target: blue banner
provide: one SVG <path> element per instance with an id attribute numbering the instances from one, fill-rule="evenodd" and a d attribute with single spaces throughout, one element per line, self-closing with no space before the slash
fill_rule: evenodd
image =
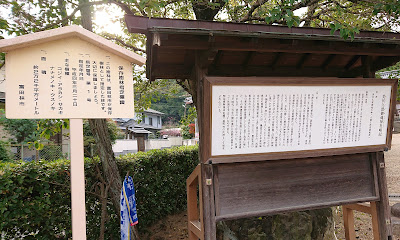
<path id="1" fill-rule="evenodd" d="M 121 240 L 133 240 L 133 233 L 131 230 L 131 226 L 137 225 L 138 221 L 136 207 L 135 193 L 133 180 L 130 176 L 125 178 L 122 188 L 121 193 L 120 203 L 121 211 Z"/>

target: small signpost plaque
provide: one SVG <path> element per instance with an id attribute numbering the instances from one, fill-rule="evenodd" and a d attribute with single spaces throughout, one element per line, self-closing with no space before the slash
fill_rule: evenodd
<path id="1" fill-rule="evenodd" d="M 7 52 L 6 59 L 6 118 L 37 119 L 43 118 L 52 119 L 70 119 L 71 163 L 71 194 L 72 216 L 72 239 L 86 239 L 86 221 L 83 141 L 83 118 L 125 118 L 134 117 L 133 92 L 132 63 L 144 65 L 144 58 L 77 26 L 70 26 L 61 28 L 27 35 L 15 38 L 0 41 L 0 51 Z"/>

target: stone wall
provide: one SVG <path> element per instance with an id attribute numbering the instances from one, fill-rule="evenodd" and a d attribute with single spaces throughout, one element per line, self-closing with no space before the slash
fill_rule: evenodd
<path id="1" fill-rule="evenodd" d="M 334 232 L 333 212 L 331 208 L 325 208 L 327 209 L 322 209 L 288 213 L 278 215 L 254 218 L 235 220 L 220 222 L 217 225 L 217 240 L 299 240 L 330 240 L 335 239 Z"/>

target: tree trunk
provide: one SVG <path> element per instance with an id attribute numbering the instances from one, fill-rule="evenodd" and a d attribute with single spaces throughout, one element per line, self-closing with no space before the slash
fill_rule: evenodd
<path id="1" fill-rule="evenodd" d="M 97 147 L 99 154 L 100 159 L 102 163 L 103 172 L 105 175 L 107 181 L 110 185 L 110 193 L 112 202 L 117 213 L 119 214 L 120 197 L 120 193 L 122 185 L 122 181 L 118 169 L 112 148 L 112 144 L 109 135 L 107 126 L 106 119 L 89 119 L 89 124 L 96 142 Z M 92 26 L 92 18 L 91 20 L 92 13 L 89 5 L 85 7 L 81 8 L 82 26 L 89 31 L 93 31 Z M 80 3 L 83 4 L 87 2 L 87 0 L 81 0 Z"/>
<path id="2" fill-rule="evenodd" d="M 89 119 L 89 124 L 93 134 L 95 140 L 99 155 L 100 159 L 102 163 L 103 172 L 106 180 L 109 185 L 109 189 L 110 197 L 114 207 L 115 213 L 120 216 L 120 196 L 122 185 L 122 181 L 114 155 L 106 121 L 106 119 Z M 89 31 L 93 31 L 92 26 L 92 12 L 90 6 L 86 6 L 81 8 L 81 16 L 82 26 Z M 140 239 L 137 230 L 135 226 L 131 227 L 134 234 L 133 239 Z M 80 4 L 88 3 L 88 0 L 80 0 Z"/>
<path id="3" fill-rule="evenodd" d="M 94 137 L 95 139 L 98 151 L 102 164 L 103 172 L 105 176 L 106 180 L 110 185 L 110 197 L 117 213 L 119 214 L 120 197 L 120 193 L 122 185 L 122 181 L 115 159 L 114 154 L 112 150 L 112 146 L 109 135 L 107 125 L 105 119 L 89 119 L 89 123 Z"/>
<path id="4" fill-rule="evenodd" d="M 226 1 L 222 0 L 210 0 L 212 1 L 206 0 L 192 0 L 192 7 L 195 14 L 197 20 L 205 20 L 212 21 L 218 12 L 223 8 L 226 3 Z"/>

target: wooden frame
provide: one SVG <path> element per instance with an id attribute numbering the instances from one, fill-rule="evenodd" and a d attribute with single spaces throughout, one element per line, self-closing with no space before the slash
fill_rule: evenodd
<path id="1" fill-rule="evenodd" d="M 189 240 L 198 240 L 196 239 L 204 240 L 203 212 L 202 193 L 201 169 L 201 165 L 198 165 L 188 178 L 186 182 L 187 190 L 187 199 L 188 221 L 188 226 Z M 197 187 L 199 190 L 199 205 L 197 198 Z"/>
<path id="2" fill-rule="evenodd" d="M 360 203 L 356 204 L 344 205 L 342 206 L 343 216 L 344 226 L 345 230 L 345 234 L 346 240 L 356 240 L 354 224 L 354 210 L 369 214 L 371 215 L 372 219 L 372 227 L 374 240 L 379 240 L 380 238 L 379 233 L 379 229 L 377 207 L 377 202 L 370 202 L 370 204 L 368 205 Z"/>
<path id="3" fill-rule="evenodd" d="M 391 130 L 393 127 L 393 112 L 395 111 L 397 80 L 389 79 L 360 78 L 354 79 L 324 78 L 277 78 L 255 77 L 204 77 L 203 102 L 203 117 L 208 120 L 203 122 L 203 129 L 205 129 L 201 141 L 204 155 L 201 161 L 211 163 L 219 163 L 242 162 L 299 158 L 322 156 L 327 156 L 357 153 L 382 151 L 390 149 L 391 145 Z M 270 86 L 276 86 L 391 86 L 392 88 L 390 99 L 389 117 L 387 126 L 386 137 L 386 144 L 365 146 L 339 148 L 308 150 L 279 152 L 259 153 L 230 155 L 212 156 L 211 152 L 212 140 L 212 90 L 213 86 Z"/>
<path id="4" fill-rule="evenodd" d="M 275 161 L 264 161 L 224 164 L 214 164 L 214 179 L 213 179 L 216 221 L 220 221 L 277 214 L 292 211 L 300 211 L 360 202 L 379 201 L 380 195 L 378 186 L 377 169 L 374 153 L 362 153 L 360 154 L 342 155 L 301 159 L 295 159 Z"/>

